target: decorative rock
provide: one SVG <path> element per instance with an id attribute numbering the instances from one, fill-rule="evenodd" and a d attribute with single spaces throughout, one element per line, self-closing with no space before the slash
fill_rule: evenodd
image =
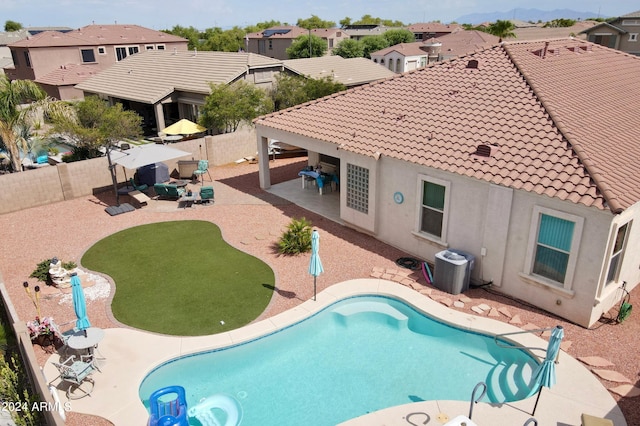
<path id="1" fill-rule="evenodd" d="M 482 309 L 478 306 L 474 306 L 470 309 L 475 312 L 481 315 L 485 313 L 485 310 Z"/>
<path id="2" fill-rule="evenodd" d="M 493 308 L 492 307 L 488 315 L 490 317 L 499 317 L 500 315 L 497 309 Z"/>
<path id="3" fill-rule="evenodd" d="M 453 302 L 450 298 L 444 297 L 439 302 L 448 307 L 451 307 L 453 303 Z"/>
<path id="4" fill-rule="evenodd" d="M 640 388 L 629 384 L 623 384 L 616 387 L 609 389 L 610 391 L 619 395 L 625 397 L 631 398 L 640 396 Z"/>
<path id="5" fill-rule="evenodd" d="M 459 298 L 460 301 L 464 303 L 471 303 L 472 301 L 472 299 L 466 296 L 462 295 Z"/>
<path id="6" fill-rule="evenodd" d="M 483 304 L 478 305 L 478 307 L 484 311 L 490 310 L 491 308 L 492 307 L 488 305 L 483 303 Z"/>
<path id="7" fill-rule="evenodd" d="M 609 367 L 614 366 L 614 364 L 608 360 L 600 357 L 594 356 L 588 356 L 586 357 L 578 357 L 578 360 L 588 365 L 596 367 Z"/>
<path id="8" fill-rule="evenodd" d="M 514 315 L 509 322 L 511 324 L 521 324 L 522 322 L 519 315 Z"/>
<path id="9" fill-rule="evenodd" d="M 498 310 L 501 314 L 509 318 L 512 318 L 513 316 L 509 309 L 506 307 L 499 307 Z"/>
<path id="10" fill-rule="evenodd" d="M 453 306 L 457 308 L 464 308 L 465 304 L 462 302 L 458 300 L 453 303 Z"/>
<path id="11" fill-rule="evenodd" d="M 592 372 L 601 378 L 606 380 L 623 383 L 631 383 L 631 380 L 616 371 L 599 369 L 593 369 Z"/>

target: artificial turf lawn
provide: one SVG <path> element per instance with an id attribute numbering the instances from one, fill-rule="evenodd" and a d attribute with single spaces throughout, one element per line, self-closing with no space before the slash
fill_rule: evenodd
<path id="1" fill-rule="evenodd" d="M 111 308 L 114 316 L 118 321 L 136 328 L 171 335 L 206 335 L 234 329 L 250 323 L 264 311 L 272 296 L 275 280 L 273 271 L 262 261 L 230 246 L 223 239 L 219 228 L 214 224 L 204 221 L 171 221 L 138 226 L 124 230 L 103 239 L 92 246 L 83 256 L 81 262 L 83 267 L 109 275 L 114 280 L 116 288 Z"/>

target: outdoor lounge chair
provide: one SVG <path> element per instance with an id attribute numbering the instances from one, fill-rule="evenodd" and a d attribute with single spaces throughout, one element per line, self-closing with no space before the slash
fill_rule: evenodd
<path id="1" fill-rule="evenodd" d="M 95 384 L 93 380 L 90 376 L 97 369 L 93 360 L 89 362 L 85 361 L 85 357 L 81 356 L 79 362 L 75 356 L 71 356 L 61 363 L 51 362 L 58 370 L 60 374 L 59 376 L 63 383 L 68 386 L 66 390 L 66 395 L 69 400 L 78 399 L 91 394 Z"/>
<path id="2" fill-rule="evenodd" d="M 212 181 L 212 179 L 209 170 L 208 172 L 208 168 L 209 162 L 206 160 L 200 160 L 198 163 L 198 167 L 194 172 L 194 174 L 197 178 L 205 173 L 209 175 L 210 180 Z M 203 185 L 203 180 L 201 182 Z"/>
<path id="3" fill-rule="evenodd" d="M 136 184 L 134 178 L 130 178 L 130 180 L 129 180 L 131 185 L 134 189 L 135 190 L 142 192 L 146 191 L 148 189 L 148 185 L 144 184 L 138 185 Z"/>
<path id="4" fill-rule="evenodd" d="M 206 187 L 202 187 L 200 191 L 200 198 L 202 203 L 213 201 L 214 197 L 214 190 L 212 186 L 208 186 Z"/>
<path id="5" fill-rule="evenodd" d="M 184 194 L 185 190 L 184 188 L 180 188 L 175 185 L 168 184 L 154 183 L 154 189 L 159 198 L 166 199 L 178 199 Z"/>

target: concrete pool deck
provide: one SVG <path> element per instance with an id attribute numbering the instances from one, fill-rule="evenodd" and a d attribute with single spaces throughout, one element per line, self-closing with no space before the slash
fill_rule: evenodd
<path id="1" fill-rule="evenodd" d="M 235 330 L 210 336 L 184 337 L 165 336 L 126 328 L 111 328 L 106 330 L 106 336 L 99 346 L 99 351 L 107 359 L 100 362 L 101 372 L 94 372 L 95 387 L 91 396 L 70 402 L 72 411 L 102 416 L 115 424 L 147 424 L 148 414 L 138 397 L 138 389 L 145 376 L 158 365 L 179 356 L 245 342 L 295 323 L 343 298 L 363 294 L 383 295 L 396 297 L 442 321 L 462 328 L 491 335 L 521 331 L 522 329 L 493 319 L 471 315 L 451 309 L 405 286 L 381 279 L 368 278 L 345 281 L 332 286 L 319 293 L 316 301 L 308 300 L 293 308 L 274 316 Z M 611 419 L 616 426 L 623 426 L 627 424 L 620 409 L 608 391 L 588 369 L 577 360 L 562 351 L 556 368 L 557 384 L 551 388 L 543 388 L 535 416 L 539 425 L 579 425 L 582 412 Z M 389 408 L 346 421 L 341 425 L 350 426 L 412 424 L 405 418 L 411 414 L 413 424 L 439 425 L 459 415 L 468 415 L 470 401 L 423 401 Z M 478 403 L 474 406 L 473 421 L 479 426 L 520 425 L 530 418 L 535 402 L 535 397 L 513 403 L 497 404 Z M 510 340 L 527 347 L 547 348 L 547 341 L 530 333 L 509 336 Z M 43 369 L 46 379 L 51 380 L 57 376 L 57 371 L 51 362 L 60 359 L 55 353 L 49 359 Z M 415 354 L 407 354 L 407 361 L 420 368 L 421 358 Z M 439 383 L 425 383 L 425 386 L 447 386 L 445 381 Z M 538 357 L 544 357 L 544 350 L 532 351 Z M 58 394 L 62 402 L 66 402 L 64 392 L 59 390 Z M 469 383 L 469 399 L 475 384 Z"/>

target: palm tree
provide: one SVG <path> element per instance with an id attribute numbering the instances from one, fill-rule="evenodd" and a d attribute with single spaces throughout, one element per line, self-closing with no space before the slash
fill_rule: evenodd
<path id="1" fill-rule="evenodd" d="M 494 23 L 489 25 L 487 32 L 491 34 L 499 37 L 499 43 L 505 38 L 515 38 L 516 36 L 514 32 L 515 26 L 511 21 L 507 20 L 498 20 Z"/>
<path id="2" fill-rule="evenodd" d="M 30 129 L 34 114 L 38 109 L 46 115 L 65 114 L 69 107 L 61 102 L 56 102 L 47 97 L 46 93 L 34 82 L 29 80 L 18 80 L 10 81 L 4 73 L 0 78 L 0 138 L 8 152 L 10 158 L 13 171 L 21 171 L 20 147 L 25 153 L 28 149 L 27 138 L 24 133 L 24 129 Z"/>

